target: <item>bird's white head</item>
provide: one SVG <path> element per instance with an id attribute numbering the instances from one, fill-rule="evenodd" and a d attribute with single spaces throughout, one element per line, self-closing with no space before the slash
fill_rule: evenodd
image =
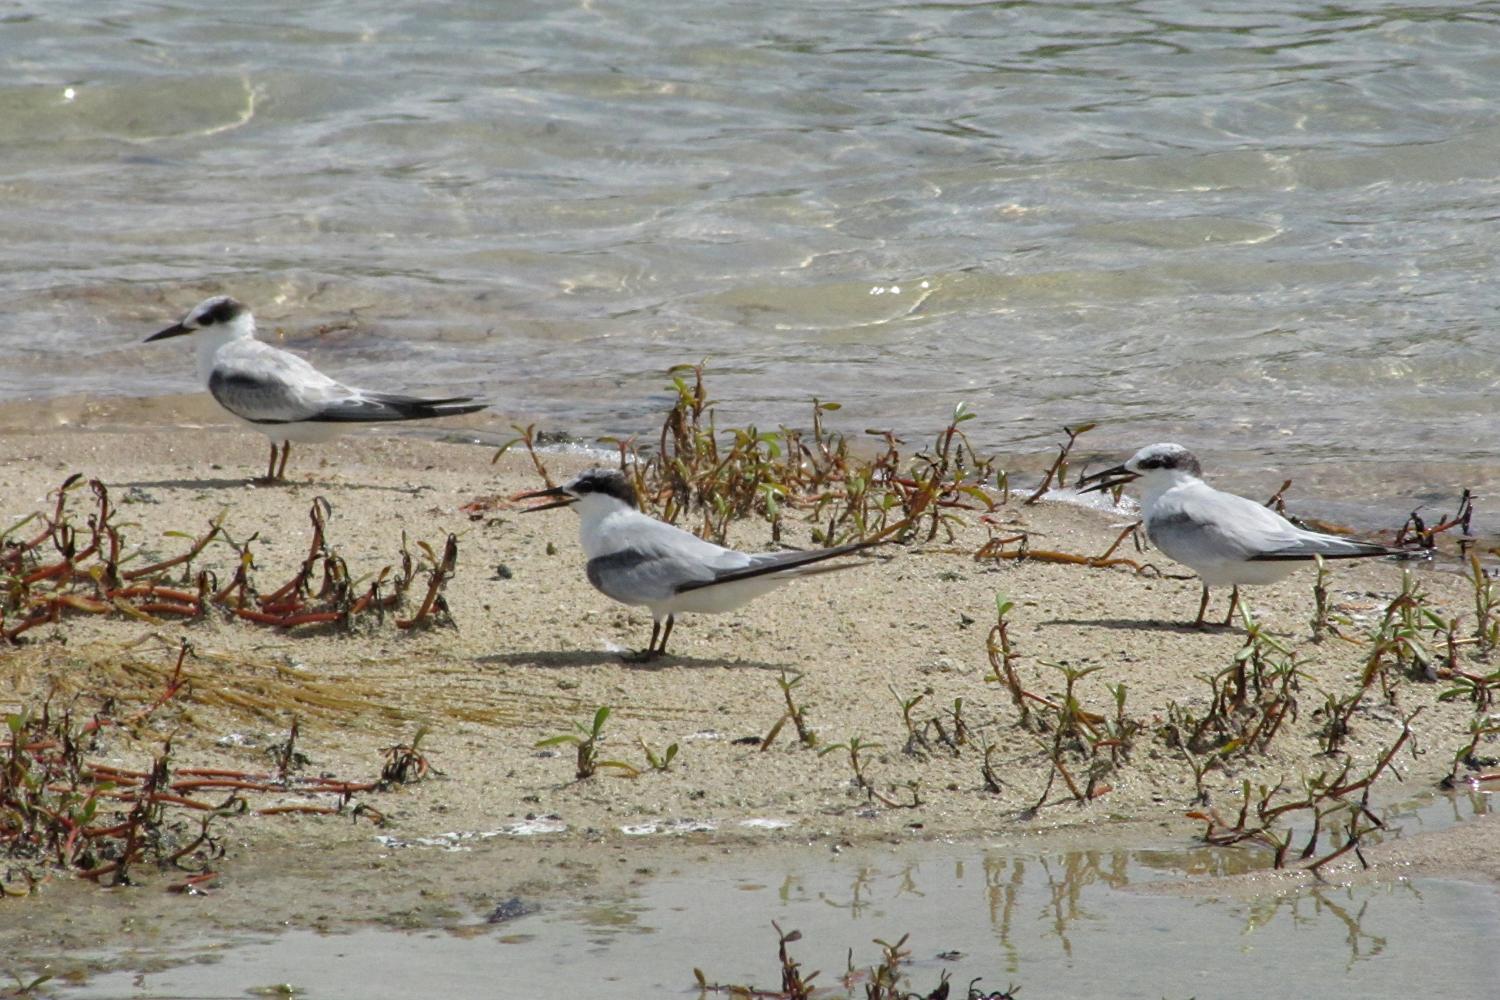
<path id="1" fill-rule="evenodd" d="M 587 520 L 622 509 L 636 509 L 637 495 L 630 477 L 618 469 L 594 468 L 581 473 L 565 484 L 552 488 L 520 494 L 514 500 L 550 498 L 552 502 L 526 508 L 526 513 L 566 506 L 576 506 L 580 515 Z"/>
<path id="2" fill-rule="evenodd" d="M 212 297 L 199 303 L 177 323 L 158 332 L 147 338 L 146 342 L 150 342 L 202 332 L 205 338 L 211 338 L 217 343 L 253 336 L 255 331 L 254 319 L 250 310 L 236 299 L 226 295 Z"/>
<path id="3" fill-rule="evenodd" d="M 1159 443 L 1141 449 L 1123 464 L 1082 478 L 1079 484 L 1091 484 L 1084 487 L 1083 492 L 1109 489 L 1138 479 L 1142 481 L 1143 491 L 1148 495 L 1157 495 L 1184 481 L 1201 479 L 1201 465 L 1195 456 L 1183 446 L 1173 443 Z"/>

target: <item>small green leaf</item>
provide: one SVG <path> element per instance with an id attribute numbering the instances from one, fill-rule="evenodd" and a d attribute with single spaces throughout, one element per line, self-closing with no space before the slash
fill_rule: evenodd
<path id="1" fill-rule="evenodd" d="M 619 770 L 627 776 L 632 778 L 639 777 L 641 771 L 632 765 L 625 762 L 612 760 L 595 761 L 595 768 L 609 768 Z"/>

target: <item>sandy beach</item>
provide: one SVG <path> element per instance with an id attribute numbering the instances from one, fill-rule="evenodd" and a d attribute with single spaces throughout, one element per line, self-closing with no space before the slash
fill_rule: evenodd
<path id="1" fill-rule="evenodd" d="M 265 458 L 262 438 L 223 426 L 200 401 L 155 401 L 94 412 L 62 409 L 51 427 L 12 409 L 0 421 L 0 524 L 52 506 L 50 495 L 72 473 L 104 482 L 122 511 L 126 549 L 163 559 L 219 518 L 234 539 L 254 538 L 254 580 L 264 590 L 290 577 L 306 554 L 314 498 L 328 501 L 327 540 L 360 579 L 396 561 L 401 546 L 458 537 L 458 568 L 444 590 L 453 625 L 408 631 L 371 616 L 348 628 L 277 629 L 212 614 L 193 621 L 73 613 L 0 653 L 0 708 L 9 713 L 46 699 L 85 715 L 112 697 L 123 709 L 149 704 L 166 682 L 181 640 L 191 642 L 190 687 L 134 726 L 106 729 L 88 758 L 141 769 L 170 735 L 174 765 L 259 770 L 296 717 L 305 772 L 367 782 L 380 774 L 383 749 L 425 730 L 421 747 L 434 771 L 423 781 L 354 797 L 383 815 L 240 815 L 223 820 L 218 919 L 327 926 L 351 920 L 435 921 L 517 892 L 544 893 L 632 878 L 691 853 L 928 838 L 1178 835 L 1186 842 L 1202 829 L 1189 763 L 1160 736 L 1173 704 L 1206 708 L 1211 678 L 1245 645 L 1242 629 L 1189 629 L 1199 584 L 1152 552 L 1165 577 L 1036 561 L 976 562 L 987 529 L 969 517 L 952 540 L 889 548 L 867 565 L 784 587 L 735 614 L 681 618 L 667 659 L 646 666 L 621 660 L 650 635 L 650 615 L 612 603 L 586 583 L 572 511 L 523 516 L 505 497 L 542 484 L 519 449 L 491 465 L 491 448 L 369 433 L 293 450 L 287 487 L 250 486 Z M 1295 788 L 1304 776 L 1368 771 L 1419 706 L 1410 739 L 1371 798 L 1376 803 L 1432 790 L 1467 739 L 1473 705 L 1436 696 L 1449 685 L 1399 680 L 1394 704 L 1372 697 L 1357 712 L 1340 755 L 1320 756 L 1321 692 L 1347 694 L 1363 666 L 1364 645 L 1310 637 L 1313 572 L 1247 593 L 1258 620 L 1305 660 L 1297 710 L 1263 753 L 1228 754 L 1202 777 L 1212 807 L 1232 816 L 1244 781 Z M 985 652 L 999 593 L 1014 602 L 1009 631 L 1027 689 L 1060 698 L 1063 670 L 1099 667 L 1076 683 L 1081 708 L 1114 718 L 1116 684 L 1139 730 L 1116 766 L 1098 766 L 1094 799 L 1076 803 L 1052 772 L 1045 734 L 1023 727 Z M 1118 534 L 1125 516 L 1056 502 L 1023 507 L 1018 497 L 993 516 L 1051 550 L 1096 555 Z M 118 920 L 119 898 L 102 905 L 93 886 L 54 874 L 29 901 L 31 941 L 87 940 L 96 918 Z M 1402 567 L 1378 560 L 1334 568 L 1331 601 L 1362 637 L 1401 588 Z M 576 781 L 572 747 L 536 745 L 588 722 L 601 705 L 611 710 L 598 756 L 632 765 Z M 1464 826 L 1461 875 L 1500 877 L 1500 839 L 1488 819 Z M 1379 871 L 1459 870 L 1450 851 L 1417 847 L 1418 837 L 1373 852 Z M 1444 615 L 1465 614 L 1472 592 L 1457 573 L 1420 564 L 1412 571 Z M 801 675 L 793 694 L 823 754 L 800 744 L 791 724 L 761 747 L 786 708 L 778 680 Z M 739 548 L 772 547 L 767 525 L 745 520 L 731 534 Z M 195 563 L 227 579 L 237 555 L 216 542 Z M 140 916 L 172 920 L 171 896 L 136 896 Z M 287 793 L 249 795 L 254 807 L 330 801 Z M 848 743 L 862 742 L 861 765 L 877 797 L 853 782 Z M 562 475 L 586 465 L 581 455 L 548 454 L 548 467 Z M 482 843 L 484 865 L 442 847 Z M 806 526 L 793 518 L 786 543 L 809 545 Z M 967 739 L 952 746 L 953 709 L 957 700 Z M 909 714 L 922 738 L 913 740 L 900 703 L 922 695 Z M 648 763 L 673 744 L 679 751 L 664 771 Z M 252 903 L 234 884 L 257 886 Z M 1352 874 L 1352 856 L 1331 867 Z"/>

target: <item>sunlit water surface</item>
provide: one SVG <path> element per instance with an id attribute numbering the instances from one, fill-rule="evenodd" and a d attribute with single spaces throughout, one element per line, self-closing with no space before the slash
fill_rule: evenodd
<path id="1" fill-rule="evenodd" d="M 579 436 L 650 431 L 659 421 L 667 365 L 709 358 L 723 422 L 805 422 L 810 396 L 843 401 L 838 426 L 933 433 L 960 399 L 979 411 L 973 435 L 986 448 L 1040 453 L 1069 421 L 1106 420 L 1088 441 L 1102 452 L 1175 438 L 1211 457 L 1230 485 L 1274 489 L 1283 473 L 1329 498 L 1389 517 L 1420 499 L 1447 506 L 1459 485 L 1500 484 L 1497 220 L 1500 202 L 1500 16 L 1492 4 L 1229 2 L 918 4 L 701 0 L 416 5 L 388 0 L 214 4 L 13 0 L 0 6 L 0 399 L 179 392 L 193 387 L 186 349 L 137 343 L 209 292 L 231 291 L 327 368 L 365 384 L 481 393 L 501 411 Z"/>
<path id="2" fill-rule="evenodd" d="M 790 953 L 831 997 L 864 997 L 863 982 L 838 983 L 850 966 L 866 972 L 882 958 L 876 939 L 894 943 L 907 934 L 909 988 L 925 996 L 947 970 L 961 999 L 970 980 L 980 977 L 985 992 L 1020 985 L 1018 998 L 1263 1000 L 1269 996 L 1390 998 L 1491 996 L 1500 980 L 1500 896 L 1492 886 L 1429 876 L 1299 888 L 1276 878 L 1249 885 L 1202 880 L 1263 869 L 1267 856 L 1255 850 L 1195 848 L 1177 839 L 1139 850 L 1099 843 L 1064 847 L 1036 840 L 991 846 L 923 844 L 831 851 L 830 846 L 741 852 L 709 847 L 692 863 L 632 855 L 654 873 L 626 895 L 599 894 L 573 901 L 505 901 L 501 919 L 474 918 L 450 929 L 412 932 L 366 929 L 330 935 L 301 930 L 263 938 L 229 934 L 170 944 L 148 936 L 139 950 L 101 952 L 97 959 L 122 970 L 61 989 L 62 997 L 220 998 L 271 995 L 281 986 L 307 998 L 362 997 L 524 998 L 579 995 L 639 998 L 696 996 L 695 967 L 712 983 L 780 988 L 773 922 L 803 934 Z M 1443 828 L 1490 807 L 1478 793 L 1386 813 L 1396 836 Z"/>

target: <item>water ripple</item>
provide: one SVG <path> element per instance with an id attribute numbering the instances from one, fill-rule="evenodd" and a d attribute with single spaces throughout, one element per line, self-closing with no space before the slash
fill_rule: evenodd
<path id="1" fill-rule="evenodd" d="M 7 7 L 0 102 L 0 286 L 6 302 L 0 398 L 186 391 L 193 383 L 184 357 L 135 348 L 141 336 L 210 291 L 234 291 L 307 350 L 370 383 L 407 382 L 415 352 L 430 383 L 492 396 L 582 436 L 649 428 L 667 364 L 709 357 L 726 420 L 795 421 L 811 396 L 843 399 L 849 424 L 925 432 L 961 398 L 976 406 L 979 443 L 1022 451 L 1070 420 L 1105 420 L 1090 442 L 1110 452 L 1166 436 L 1313 477 L 1329 452 L 1366 465 L 1397 460 L 1390 475 L 1332 486 L 1341 496 L 1393 508 L 1460 475 L 1498 481 L 1495 225 L 1500 188 L 1500 19 L 1492 5 L 1127 2 L 972 4 L 666 2 L 652 5 L 556 5 L 529 0 L 417 10 L 388 0 L 230 7 L 24 0 Z M 336 342 L 310 332 L 355 317 Z"/>

